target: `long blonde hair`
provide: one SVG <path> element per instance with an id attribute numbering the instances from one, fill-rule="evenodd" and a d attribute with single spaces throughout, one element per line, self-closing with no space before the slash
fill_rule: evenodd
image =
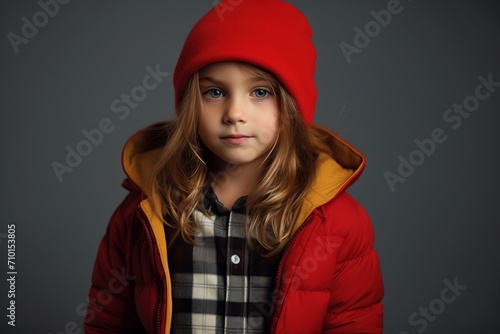
<path id="1" fill-rule="evenodd" d="M 252 65 L 245 64 L 251 73 L 267 81 L 276 97 L 279 111 L 279 128 L 276 142 L 267 155 L 257 178 L 258 182 L 248 195 L 246 205 L 248 220 L 246 224 L 246 236 L 250 245 L 255 248 L 264 248 L 269 256 L 282 250 L 292 236 L 294 221 L 305 196 L 314 180 L 315 174 L 317 153 L 313 146 L 308 127 L 304 122 L 293 99 L 281 84 L 270 74 Z M 151 201 L 156 214 L 164 219 L 165 223 L 175 229 L 176 235 L 180 234 L 185 241 L 194 244 L 193 236 L 198 229 L 192 215 L 196 209 L 204 211 L 202 204 L 206 182 L 215 181 L 207 165 L 208 150 L 199 139 L 197 130 L 202 99 L 199 84 L 199 72 L 191 76 L 186 86 L 183 98 L 178 108 L 177 118 L 167 123 L 165 129 L 168 139 L 146 185 L 145 191 Z"/>

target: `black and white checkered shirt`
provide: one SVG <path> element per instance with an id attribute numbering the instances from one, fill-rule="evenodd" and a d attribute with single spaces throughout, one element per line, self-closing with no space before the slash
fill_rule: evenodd
<path id="1" fill-rule="evenodd" d="M 200 227 L 194 239 L 200 244 L 194 246 L 187 243 L 179 236 L 172 241 L 173 230 L 166 228 L 167 240 L 170 240 L 168 251 L 168 262 L 171 275 L 173 304 L 172 333 L 268 333 L 268 321 L 277 268 L 280 256 L 264 257 L 256 251 L 249 249 L 244 236 L 244 218 L 246 197 L 239 198 L 230 211 L 217 199 L 211 187 L 207 187 L 203 205 L 209 210 L 210 216 L 205 216 L 198 209 L 195 213 L 195 218 Z"/>

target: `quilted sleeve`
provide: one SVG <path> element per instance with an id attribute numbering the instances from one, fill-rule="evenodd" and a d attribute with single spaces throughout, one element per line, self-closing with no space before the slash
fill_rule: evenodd
<path id="1" fill-rule="evenodd" d="M 135 191 L 131 191 L 121 204 L 117 207 L 110 220 L 105 234 L 100 243 L 93 269 L 89 294 L 89 301 L 84 326 L 85 333 L 89 334 L 132 333 L 140 333 L 144 331 L 137 315 L 134 299 L 134 280 L 128 275 L 126 255 L 127 232 L 134 218 L 137 206 L 140 201 L 140 194 Z M 123 185 L 130 190 L 131 183 L 127 179 Z"/>
<path id="2" fill-rule="evenodd" d="M 363 207 L 347 194 L 343 194 L 328 210 L 331 214 L 332 224 L 337 231 L 338 235 L 343 236 L 344 240 L 338 250 L 337 260 L 331 287 L 329 306 L 323 325 L 323 333 L 382 333 L 383 327 L 383 311 L 382 300 L 384 293 L 383 283 L 379 260 L 378 256 L 374 248 L 374 233 L 371 221 Z"/>

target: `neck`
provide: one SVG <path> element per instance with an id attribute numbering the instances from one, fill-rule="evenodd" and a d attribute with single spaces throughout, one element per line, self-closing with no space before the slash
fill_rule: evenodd
<path id="1" fill-rule="evenodd" d="M 219 164 L 218 168 L 214 168 L 215 172 L 208 172 L 212 187 L 218 199 L 226 208 L 231 209 L 237 199 L 250 193 L 255 184 L 258 173 L 258 169 L 260 168 L 260 161 L 256 161 L 250 164 L 238 165 L 233 165 L 225 163 Z"/>

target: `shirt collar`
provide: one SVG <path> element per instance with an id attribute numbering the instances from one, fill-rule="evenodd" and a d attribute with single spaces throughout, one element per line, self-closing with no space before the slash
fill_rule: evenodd
<path id="1" fill-rule="evenodd" d="M 234 204 L 231 210 L 225 207 L 218 199 L 211 185 L 207 184 L 204 189 L 204 193 L 203 206 L 207 211 L 210 211 L 217 215 L 221 215 L 228 214 L 232 211 L 238 213 L 244 214 L 246 210 L 246 204 L 247 196 L 243 196 L 237 199 Z"/>

